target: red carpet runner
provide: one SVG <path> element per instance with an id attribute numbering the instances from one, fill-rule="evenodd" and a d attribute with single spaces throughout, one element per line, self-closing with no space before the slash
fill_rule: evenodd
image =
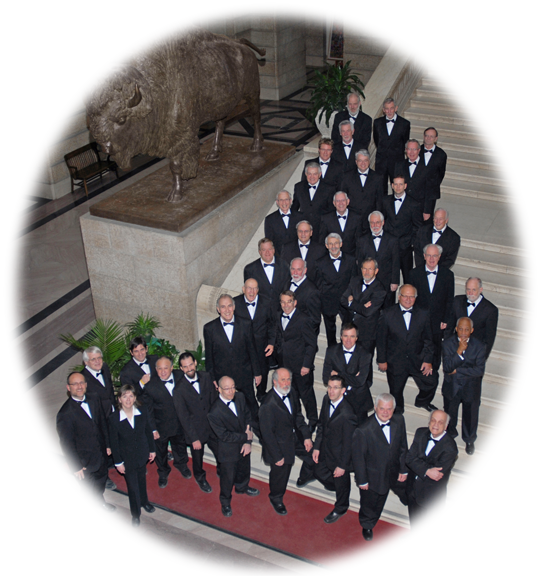
<path id="1" fill-rule="evenodd" d="M 308 497 L 304 494 L 287 490 L 284 501 L 289 514 L 282 516 L 275 513 L 268 498 L 269 484 L 251 478 L 250 486 L 260 489 L 260 496 L 252 497 L 233 493 L 232 502 L 233 517 L 227 518 L 222 515 L 219 499 L 219 480 L 214 466 L 205 464 L 207 479 L 214 492 L 207 494 L 202 492 L 193 478 L 185 480 L 177 469 L 172 469 L 166 488 L 160 489 L 158 485 L 157 467 L 153 464 L 148 466 L 147 487 L 150 502 L 188 518 L 263 545 L 280 552 L 317 564 L 326 559 L 333 560 L 333 550 L 341 557 L 347 557 L 347 553 L 368 548 L 406 529 L 380 520 L 374 530 L 374 539 L 369 543 L 363 539 L 357 513 L 350 510 L 334 524 L 328 525 L 323 522 L 323 518 L 332 511 L 334 505 Z M 127 493 L 124 477 L 111 468 L 110 477 L 122 492 Z"/>

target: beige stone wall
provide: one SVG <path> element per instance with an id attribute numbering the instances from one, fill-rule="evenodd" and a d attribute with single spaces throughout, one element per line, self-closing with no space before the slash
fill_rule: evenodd
<path id="1" fill-rule="evenodd" d="M 366 85 L 388 49 L 388 45 L 383 41 L 371 35 L 364 36 L 362 32 L 357 32 L 350 29 L 344 29 L 344 62 L 351 60 L 351 67 L 361 74 L 361 78 Z"/>

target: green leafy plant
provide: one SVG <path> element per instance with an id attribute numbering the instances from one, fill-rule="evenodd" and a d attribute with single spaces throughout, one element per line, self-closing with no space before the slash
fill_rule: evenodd
<path id="1" fill-rule="evenodd" d="M 350 67 L 351 61 L 349 61 L 341 67 L 336 65 L 327 64 L 326 70 L 315 70 L 315 76 L 309 81 L 313 86 L 313 90 L 310 102 L 311 105 L 307 112 L 308 119 L 313 122 L 319 113 L 319 122 L 326 114 L 326 122 L 329 123 L 332 114 L 343 110 L 347 102 L 347 95 L 352 91 L 358 93 L 364 102 L 365 96 L 363 92 L 364 84 L 361 80 L 358 73 L 353 73 Z"/>
<path id="2" fill-rule="evenodd" d="M 198 364 L 197 370 L 202 371 L 206 371 L 205 362 L 205 354 L 202 342 L 203 341 L 199 340 L 197 350 L 186 350 L 184 351 L 192 353 Z"/>
<path id="3" fill-rule="evenodd" d="M 143 311 L 134 321 L 127 324 L 125 326 L 128 330 L 127 334 L 128 342 L 135 337 L 143 337 L 148 344 L 155 335 L 155 330 L 161 327 L 161 323 L 154 317 L 148 314 L 144 315 Z"/>

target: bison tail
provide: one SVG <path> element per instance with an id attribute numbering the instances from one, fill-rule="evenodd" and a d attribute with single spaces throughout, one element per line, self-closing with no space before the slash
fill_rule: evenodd
<path id="1" fill-rule="evenodd" d="M 245 38 L 239 38 L 238 41 L 243 44 L 247 46 L 256 52 L 262 57 L 266 55 L 266 50 L 258 48 L 258 47 L 251 42 Z"/>

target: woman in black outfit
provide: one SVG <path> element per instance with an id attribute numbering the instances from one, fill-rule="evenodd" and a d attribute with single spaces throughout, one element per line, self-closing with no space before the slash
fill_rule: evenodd
<path id="1" fill-rule="evenodd" d="M 139 526 L 140 522 L 141 506 L 146 512 L 151 513 L 155 511 L 154 506 L 149 503 L 146 486 L 146 465 L 148 461 L 152 462 L 155 457 L 155 445 L 146 409 L 139 411 L 134 386 L 127 384 L 121 387 L 118 397 L 118 409 L 109 415 L 109 425 L 111 449 L 114 462 L 119 473 L 125 475 L 128 493 L 133 526 Z"/>

